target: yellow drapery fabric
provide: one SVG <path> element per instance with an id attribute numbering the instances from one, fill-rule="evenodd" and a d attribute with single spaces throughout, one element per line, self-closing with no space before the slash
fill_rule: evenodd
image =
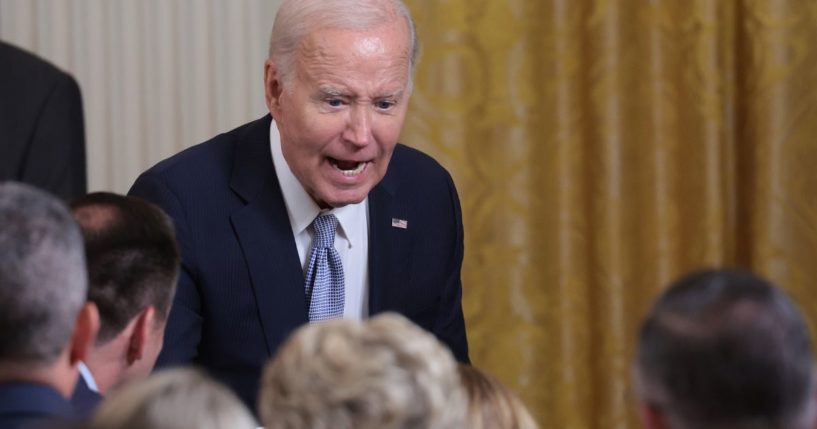
<path id="1" fill-rule="evenodd" d="M 423 49 L 416 76 L 415 90 L 403 140 L 432 154 L 452 172 L 461 195 L 465 223 L 464 304 L 473 361 L 519 392 L 544 428 L 638 428 L 630 379 L 630 364 L 638 323 L 654 297 L 673 278 L 694 268 L 723 265 L 748 267 L 771 278 L 794 295 L 812 325 L 817 317 L 817 32 L 817 1 L 803 0 L 407 0 L 417 22 Z"/>

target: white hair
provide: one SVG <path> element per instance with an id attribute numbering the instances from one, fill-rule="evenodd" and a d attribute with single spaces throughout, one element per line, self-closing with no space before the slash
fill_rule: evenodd
<path id="1" fill-rule="evenodd" d="M 409 86 L 411 86 L 411 77 L 418 54 L 418 45 L 415 24 L 406 5 L 400 0 L 285 0 L 278 10 L 274 23 L 269 44 L 269 56 L 277 65 L 283 81 L 287 82 L 292 75 L 295 64 L 295 55 L 302 39 L 307 35 L 319 29 L 329 28 L 352 29 L 369 29 L 402 18 L 407 24 L 409 35 Z"/>
<path id="2" fill-rule="evenodd" d="M 286 342 L 264 371 L 258 406 L 263 424 L 268 429 L 440 429 L 465 427 L 467 396 L 457 371 L 457 365 L 450 351 L 433 336 L 397 314 L 387 313 L 365 321 L 339 319 L 303 326 Z"/>
<path id="3" fill-rule="evenodd" d="M 75 327 L 76 318 L 86 299 L 87 289 L 87 276 L 84 247 L 79 228 L 65 205 L 54 196 L 30 186 L 12 182 L 0 183 L 0 333 L 0 361 L 18 364 L 48 364 L 58 357 L 68 343 Z"/>
<path id="4" fill-rule="evenodd" d="M 91 420 L 90 429 L 255 429 L 257 425 L 251 414 L 232 391 L 196 370 L 187 368 L 178 368 L 159 372 L 146 379 L 123 386 L 104 401 Z"/>

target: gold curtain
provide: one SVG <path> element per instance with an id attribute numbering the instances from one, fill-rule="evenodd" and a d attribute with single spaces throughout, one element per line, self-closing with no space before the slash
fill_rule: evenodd
<path id="1" fill-rule="evenodd" d="M 690 269 L 724 265 L 749 267 L 781 284 L 797 298 L 811 323 L 817 319 L 817 71 L 817 0 L 409 0 L 423 47 L 411 109 L 403 140 L 434 155 L 454 176 L 462 200 L 466 233 L 464 304 L 473 360 L 520 393 L 544 428 L 637 428 L 629 371 L 637 325 L 652 300 L 667 282 Z"/>

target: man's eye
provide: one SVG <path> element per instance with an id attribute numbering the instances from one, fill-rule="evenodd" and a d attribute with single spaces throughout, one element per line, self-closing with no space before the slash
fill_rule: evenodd
<path id="1" fill-rule="evenodd" d="M 394 106 L 396 103 L 392 101 L 381 100 L 376 102 L 375 105 L 378 109 L 385 110 L 387 110 Z"/>
<path id="2" fill-rule="evenodd" d="M 343 104 L 342 100 L 338 99 L 330 99 L 326 100 L 326 102 L 329 106 L 334 107 L 339 107 L 343 105 Z"/>

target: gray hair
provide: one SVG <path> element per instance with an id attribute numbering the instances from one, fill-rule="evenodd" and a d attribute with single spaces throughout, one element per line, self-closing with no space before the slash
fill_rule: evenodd
<path id="1" fill-rule="evenodd" d="M 196 370 L 187 368 L 178 368 L 161 371 L 145 379 L 123 386 L 104 401 L 91 419 L 90 428 L 96 429 L 255 429 L 257 425 L 252 415 L 232 391 Z"/>
<path id="2" fill-rule="evenodd" d="M 65 205 L 55 197 L 30 186 L 12 182 L 0 183 L 0 333 L 0 361 L 17 364 L 48 364 L 53 362 L 66 346 L 74 330 L 76 318 L 86 299 L 87 281 L 83 243 L 79 228 Z"/>
<path id="3" fill-rule="evenodd" d="M 397 314 L 387 313 L 363 322 L 339 319 L 304 326 L 295 332 L 265 369 L 259 399 L 259 410 L 263 424 L 268 429 L 371 429 L 378 428 L 401 429 L 434 429 L 465 427 L 467 396 L 457 371 L 457 365 L 450 351 L 433 336 Z"/>
<path id="4" fill-rule="evenodd" d="M 815 427 L 815 371 L 808 329 L 797 308 L 784 292 L 765 280 L 746 272 L 735 270 L 710 270 L 691 274 L 677 281 L 660 297 L 641 327 L 635 370 L 636 385 L 643 402 L 663 413 L 672 429 L 708 429 L 713 428 L 750 429 L 803 429 Z"/>
<path id="5" fill-rule="evenodd" d="M 399 18 L 405 19 L 409 33 L 409 59 L 410 63 L 409 86 L 419 51 L 415 24 L 407 7 L 401 0 L 285 0 L 278 10 L 274 23 L 269 44 L 269 58 L 275 61 L 285 82 L 291 77 L 295 62 L 295 56 L 302 38 L 317 29 L 328 28 L 353 29 L 368 29 Z"/>

